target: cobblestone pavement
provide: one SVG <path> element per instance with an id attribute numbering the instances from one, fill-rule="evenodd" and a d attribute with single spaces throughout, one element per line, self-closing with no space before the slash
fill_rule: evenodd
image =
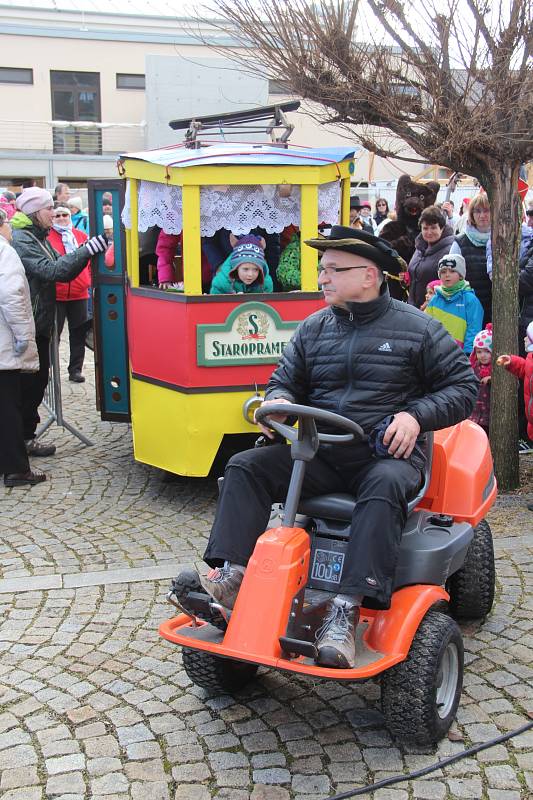
<path id="1" fill-rule="evenodd" d="M 235 800 L 317 800 L 394 774 L 411 771 L 523 724 L 533 712 L 533 600 L 532 587 L 533 518 L 520 495 L 500 499 L 492 518 L 497 547 L 498 597 L 494 612 L 484 625 L 463 627 L 467 664 L 464 691 L 453 735 L 432 752 L 403 747 L 390 739 L 379 710 L 379 686 L 371 682 L 362 685 L 320 682 L 263 669 L 251 687 L 237 696 L 212 697 L 191 684 L 182 668 L 180 650 L 157 636 L 157 625 L 171 613 L 164 600 L 167 578 L 183 564 L 199 560 L 213 514 L 216 489 L 213 479 L 165 481 L 162 473 L 133 462 L 128 427 L 99 422 L 94 408 L 90 363 L 86 385 L 64 383 L 65 417 L 95 442 L 90 449 L 55 427 L 45 437 L 58 445 L 57 457 L 38 464 L 48 471 L 49 481 L 32 489 L 0 490 L 0 797 L 4 800 L 84 800 L 206 800 L 213 797 Z M 533 731 L 418 780 L 374 793 L 376 800 L 483 798 L 490 800 L 522 800 L 533 797 Z M 524 464 L 531 480 L 532 460 Z"/>

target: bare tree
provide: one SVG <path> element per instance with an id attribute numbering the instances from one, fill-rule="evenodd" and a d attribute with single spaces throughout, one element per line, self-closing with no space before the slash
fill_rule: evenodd
<path id="1" fill-rule="evenodd" d="M 520 164 L 533 159 L 533 72 L 532 63 L 533 27 L 532 0 L 425 0 L 316 0 L 218 0 L 211 10 L 218 19 L 213 23 L 242 43 L 237 59 L 246 69 L 283 81 L 289 92 L 317 104 L 322 122 L 344 126 L 369 151 L 385 157 L 405 158 L 405 143 L 412 152 L 408 160 L 441 165 L 477 178 L 487 192 L 492 211 L 494 353 L 516 352 L 518 323 L 518 252 L 520 236 L 521 207 L 517 187 Z M 499 367 L 493 371 L 492 392 L 491 440 L 500 489 L 516 488 L 519 481 L 518 463 L 516 386 L 513 378 Z"/>

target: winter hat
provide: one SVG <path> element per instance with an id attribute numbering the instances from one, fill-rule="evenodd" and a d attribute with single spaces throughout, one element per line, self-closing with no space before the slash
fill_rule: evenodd
<path id="1" fill-rule="evenodd" d="M 251 242 L 239 243 L 233 250 L 230 260 L 230 276 L 242 263 L 248 263 L 252 264 L 260 269 L 260 273 L 258 277 L 259 281 L 263 282 L 265 273 L 268 269 L 263 250 L 259 245 Z"/>
<path id="2" fill-rule="evenodd" d="M 54 202 L 51 193 L 46 190 L 39 187 L 30 187 L 23 190 L 16 201 L 16 206 L 18 210 L 27 215 L 37 212 L 48 207 L 53 206 Z"/>
<path id="3" fill-rule="evenodd" d="M 429 282 L 426 287 L 427 289 L 431 288 L 436 289 L 437 287 L 442 285 L 442 281 L 440 279 L 436 279 Z"/>
<path id="4" fill-rule="evenodd" d="M 481 330 L 474 338 L 473 345 L 473 351 L 477 348 L 487 350 L 492 353 L 492 326 L 489 324 L 486 329 Z M 532 343 L 533 341 L 533 325 L 532 327 Z"/>
<path id="5" fill-rule="evenodd" d="M 526 334 L 529 341 L 529 343 L 525 350 L 528 352 L 533 352 L 533 321 L 531 322 L 530 322 L 526 330 Z"/>
<path id="6" fill-rule="evenodd" d="M 67 203 L 68 207 L 72 210 L 73 208 L 77 208 L 81 211 L 83 207 L 83 202 L 81 198 L 81 196 L 75 196 L 68 199 Z"/>
<path id="7" fill-rule="evenodd" d="M 333 225 L 329 234 L 318 239 L 305 240 L 305 244 L 322 252 L 331 249 L 335 249 L 361 256 L 374 262 L 381 270 L 390 271 L 395 274 L 399 271 L 407 271 L 407 264 L 391 246 L 387 241 L 362 230 L 356 230 L 347 226 Z"/>
<path id="8" fill-rule="evenodd" d="M 451 253 L 439 259 L 438 266 L 438 274 L 444 268 L 449 268 L 459 273 L 464 280 L 466 276 L 466 263 L 464 258 L 461 254 Z"/>

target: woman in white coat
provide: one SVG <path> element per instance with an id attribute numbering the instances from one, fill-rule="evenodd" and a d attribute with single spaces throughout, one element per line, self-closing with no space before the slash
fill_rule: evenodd
<path id="1" fill-rule="evenodd" d="M 0 208 L 0 474 L 4 474 L 4 483 L 6 487 L 33 485 L 46 480 L 46 475 L 39 470 L 31 469 L 24 441 L 20 376 L 22 372 L 36 372 L 40 366 L 35 340 L 35 328 L 31 304 L 29 287 L 21 260 L 9 243 L 11 239 L 11 229 L 5 212 Z"/>

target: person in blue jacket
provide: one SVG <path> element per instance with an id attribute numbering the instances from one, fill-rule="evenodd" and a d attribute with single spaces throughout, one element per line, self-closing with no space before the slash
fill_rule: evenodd
<path id="1" fill-rule="evenodd" d="M 483 308 L 474 291 L 465 279 L 466 269 L 466 263 L 464 258 L 461 254 L 451 253 L 438 260 L 438 275 L 443 284 L 436 287 L 435 293 L 426 307 L 425 312 L 440 321 L 461 348 L 468 354 L 472 353 L 474 339 L 477 333 L 483 329 Z"/>
<path id="2" fill-rule="evenodd" d="M 234 294 L 268 292 L 273 292 L 273 283 L 269 273 L 268 265 L 265 259 L 264 253 L 260 238 L 253 236 L 246 236 L 235 246 L 231 254 L 220 267 L 211 284 L 210 294 Z"/>

